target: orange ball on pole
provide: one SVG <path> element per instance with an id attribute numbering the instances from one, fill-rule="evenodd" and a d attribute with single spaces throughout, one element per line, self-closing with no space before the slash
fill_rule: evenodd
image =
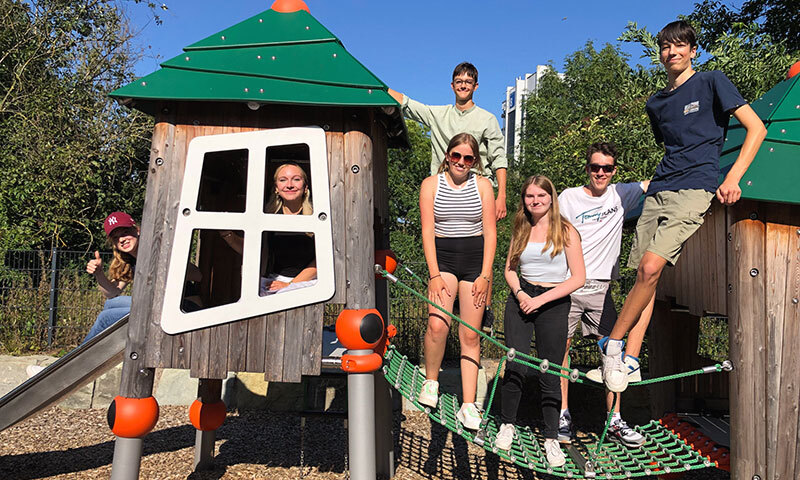
<path id="1" fill-rule="evenodd" d="M 299 11 L 304 10 L 310 13 L 309 9 L 305 2 L 301 0 L 276 0 L 271 7 L 272 10 L 282 13 L 290 13 Z"/>
<path id="2" fill-rule="evenodd" d="M 787 73 L 786 78 L 787 79 L 789 79 L 795 76 L 799 73 L 800 73 L 800 61 L 798 61 L 791 66 Z"/>
<path id="3" fill-rule="evenodd" d="M 114 434 L 119 437 L 126 438 L 139 438 L 144 436 L 152 430 L 157 422 L 159 414 L 159 407 L 157 402 L 154 397 L 138 398 L 128 398 L 117 395 L 110 405 L 107 414 L 107 419 L 109 426 Z"/>
<path id="4" fill-rule="evenodd" d="M 197 399 L 190 405 L 189 413 L 189 417 L 192 424 L 197 430 L 204 431 L 210 431 L 217 430 L 223 424 L 226 417 L 226 404 L 222 400 L 212 403 L 204 403 Z"/>

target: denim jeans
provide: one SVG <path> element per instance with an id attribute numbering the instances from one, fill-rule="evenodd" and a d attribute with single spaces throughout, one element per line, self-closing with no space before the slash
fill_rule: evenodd
<path id="1" fill-rule="evenodd" d="M 126 315 L 130 313 L 131 307 L 131 296 L 118 296 L 106 300 L 103 310 L 101 311 L 91 329 L 82 343 L 86 342 L 104 330 L 118 321 Z"/>

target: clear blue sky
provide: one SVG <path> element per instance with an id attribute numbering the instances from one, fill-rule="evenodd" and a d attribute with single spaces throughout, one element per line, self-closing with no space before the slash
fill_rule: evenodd
<path id="1" fill-rule="evenodd" d="M 691 12 L 695 2 L 691 0 L 676 0 L 669 2 L 652 2 L 645 0 L 593 1 L 583 0 L 494 2 L 483 0 L 446 1 L 442 0 L 408 0 L 400 2 L 377 0 L 305 0 L 313 16 L 339 38 L 350 52 L 390 87 L 425 103 L 434 104 L 452 103 L 454 97 L 449 85 L 453 67 L 462 61 L 471 61 L 479 69 L 479 88 L 475 95 L 475 102 L 499 117 L 506 87 L 518 76 L 534 71 L 536 65 L 551 62 L 560 69 L 566 56 L 583 47 L 589 39 L 599 46 L 615 40 L 631 20 L 655 33 L 665 24 Z M 137 74 L 144 75 L 157 69 L 159 62 L 180 54 L 184 47 L 271 7 L 272 0 L 163 0 L 168 7 L 167 11 L 158 10 L 164 24 L 146 23 L 145 8 L 137 5 L 130 13 L 133 24 L 143 29 L 139 40 L 161 59 L 147 58 L 137 65 Z M 642 50 L 627 45 L 626 50 L 637 60 Z"/>

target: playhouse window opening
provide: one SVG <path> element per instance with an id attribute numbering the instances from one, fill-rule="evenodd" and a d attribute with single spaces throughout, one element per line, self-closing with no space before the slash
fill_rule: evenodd
<path id="1" fill-rule="evenodd" d="M 245 232 L 240 230 L 204 229 L 194 229 L 191 236 L 192 242 L 184 278 L 181 310 L 186 313 L 237 302 L 241 295 L 242 252 L 244 246 Z M 196 262 L 196 272 L 202 277 L 198 279 L 193 278 L 192 261 Z"/>
<path id="2" fill-rule="evenodd" d="M 204 153 L 202 170 L 196 207 L 197 211 L 222 212 L 244 212 L 246 203 L 246 192 L 248 161 L 248 149 L 236 149 L 238 150 L 218 151 Z"/>
<path id="3" fill-rule="evenodd" d="M 266 163 L 264 213 L 280 213 L 279 209 L 283 201 L 279 192 L 280 182 L 289 182 L 293 188 L 297 188 L 296 183 L 291 181 L 298 176 L 290 173 L 297 173 L 297 168 L 301 169 L 300 176 L 304 178 L 305 187 L 308 191 L 306 208 L 300 213 L 308 215 L 313 211 L 313 195 L 310 189 L 311 185 L 310 150 L 308 145 L 304 143 L 272 146 L 266 148 Z M 295 166 L 294 170 L 287 170 L 281 167 L 288 164 Z"/>
<path id="4" fill-rule="evenodd" d="M 264 231 L 262 235 L 261 254 L 262 254 L 261 263 L 264 268 L 260 279 L 259 296 L 269 296 L 312 286 L 316 283 L 317 279 L 315 238 L 311 232 L 304 232 Z"/>

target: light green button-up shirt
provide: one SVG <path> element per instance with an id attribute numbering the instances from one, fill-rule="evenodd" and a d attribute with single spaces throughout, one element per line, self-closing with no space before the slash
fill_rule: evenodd
<path id="1" fill-rule="evenodd" d="M 431 167 L 431 175 L 436 174 L 445 157 L 447 145 L 452 137 L 460 133 L 471 133 L 479 143 L 479 152 L 484 170 L 483 175 L 488 177 L 496 187 L 494 171 L 501 168 L 509 168 L 504 147 L 504 138 L 495 115 L 475 105 L 468 110 L 462 111 L 451 105 L 429 106 L 411 99 L 403 95 L 402 110 L 404 116 L 428 126 L 431 131 L 431 148 L 432 152 Z"/>

